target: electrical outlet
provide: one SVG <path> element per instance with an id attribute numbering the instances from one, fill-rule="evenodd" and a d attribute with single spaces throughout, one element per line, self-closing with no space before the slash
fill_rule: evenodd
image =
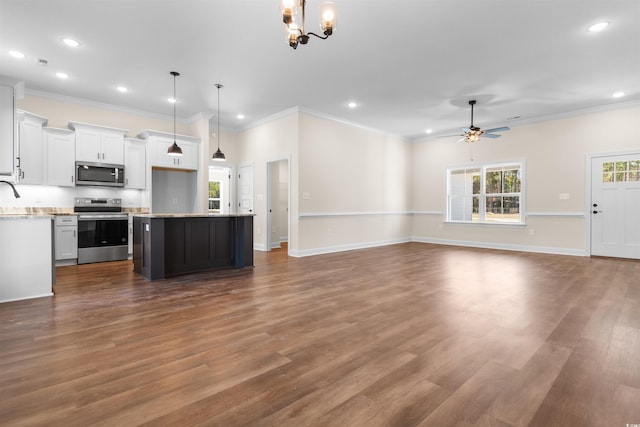
<path id="1" fill-rule="evenodd" d="M 531 236 L 535 235 L 535 229 L 531 228 L 529 230 L 529 235 Z"/>
<path id="2" fill-rule="evenodd" d="M 559 199 L 562 200 L 569 200 L 570 198 L 570 194 L 568 193 L 559 193 Z"/>

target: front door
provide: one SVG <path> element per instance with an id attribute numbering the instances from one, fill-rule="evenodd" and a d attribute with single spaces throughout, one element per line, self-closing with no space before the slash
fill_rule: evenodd
<path id="1" fill-rule="evenodd" d="M 245 214 L 254 213 L 253 204 L 253 165 L 247 165 L 243 166 L 240 166 L 238 170 L 238 207 L 239 205 L 238 213 Z"/>
<path id="2" fill-rule="evenodd" d="M 635 154 L 595 157 L 591 158 L 591 202 L 590 206 L 591 224 L 591 255 L 640 259 L 640 152 Z"/>

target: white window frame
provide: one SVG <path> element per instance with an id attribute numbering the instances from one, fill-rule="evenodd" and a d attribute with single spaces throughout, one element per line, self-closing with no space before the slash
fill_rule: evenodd
<path id="1" fill-rule="evenodd" d="M 467 224 L 497 226 L 506 226 L 513 225 L 520 226 L 525 225 L 525 220 L 526 216 L 525 211 L 525 160 L 510 160 L 508 161 L 486 163 L 476 163 L 447 167 L 446 172 L 445 207 L 446 211 L 445 218 L 445 222 L 456 224 Z M 469 169 L 480 169 L 480 194 L 475 195 L 479 197 L 479 209 L 478 220 L 457 220 L 451 219 L 452 212 L 451 203 L 453 197 L 473 197 L 473 194 L 451 194 L 451 174 L 454 172 Z M 509 169 L 515 167 L 520 168 L 520 192 L 516 193 L 486 193 L 486 173 L 488 169 L 502 168 Z M 486 221 L 486 203 L 487 197 L 492 197 L 496 195 L 504 197 L 515 196 L 519 196 L 519 219 L 516 221 Z"/>

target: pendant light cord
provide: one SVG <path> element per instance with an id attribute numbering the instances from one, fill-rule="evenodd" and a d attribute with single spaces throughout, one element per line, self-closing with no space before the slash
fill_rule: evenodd
<path id="1" fill-rule="evenodd" d="M 173 75 L 174 79 L 173 90 L 173 101 L 174 99 L 173 108 L 173 127 L 174 139 L 174 143 L 176 143 L 176 106 L 177 102 L 176 95 L 176 75 L 178 75 L 174 73 Z"/>

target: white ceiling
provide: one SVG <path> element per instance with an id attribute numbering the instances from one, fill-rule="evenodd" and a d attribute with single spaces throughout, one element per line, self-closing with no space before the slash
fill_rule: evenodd
<path id="1" fill-rule="evenodd" d="M 295 106 L 413 139 L 425 137 L 425 129 L 433 129 L 433 135 L 452 133 L 469 124 L 468 99 L 477 99 L 474 124 L 487 128 L 614 104 L 640 101 L 640 0 L 335 0 L 339 12 L 337 29 L 328 40 L 311 39 L 308 45 L 293 50 L 287 45 L 277 0 L 0 0 L 0 74 L 25 80 L 27 89 L 89 100 L 171 117 L 173 110 L 166 100 L 174 90 L 170 70 L 182 73 L 177 80 L 177 115 L 182 119 L 217 111 L 216 83 L 221 83 L 221 127 L 238 130 Z M 307 0 L 307 30 L 319 32 L 317 9 L 322 0 Z M 587 26 L 602 19 L 611 23 L 602 33 L 588 33 Z M 77 39 L 82 45 L 74 50 L 63 45 L 60 38 L 67 36 Z M 23 51 L 28 57 L 19 61 L 8 54 L 9 49 Z M 53 76 L 60 69 L 71 75 L 65 82 Z M 125 95 L 114 90 L 119 83 L 130 88 Z M 627 94 L 619 100 L 611 97 L 616 90 Z M 36 65 L 36 57 L 48 60 L 48 66 Z M 359 106 L 351 111 L 345 104 L 355 100 Z M 244 122 L 235 118 L 237 112 L 246 115 Z"/>

